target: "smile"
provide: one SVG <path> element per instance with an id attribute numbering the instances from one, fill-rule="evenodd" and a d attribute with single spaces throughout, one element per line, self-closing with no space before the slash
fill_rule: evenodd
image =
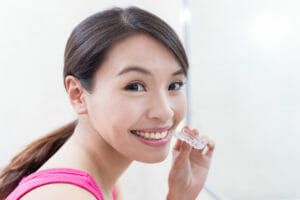
<path id="1" fill-rule="evenodd" d="M 165 138 L 168 134 L 168 130 L 167 130 L 160 132 L 147 132 L 132 130 L 131 133 L 132 133 L 139 136 L 144 138 L 147 139 L 159 140 Z"/>
<path id="2" fill-rule="evenodd" d="M 143 131 L 131 130 L 130 132 L 141 142 L 149 146 L 156 147 L 164 146 L 164 145 L 168 144 L 171 138 L 169 132 L 168 134 L 168 129 L 162 129 L 164 130 L 159 130 L 161 132 L 155 132 L 158 131 L 158 130 L 152 131 L 154 130 L 148 131 Z"/>

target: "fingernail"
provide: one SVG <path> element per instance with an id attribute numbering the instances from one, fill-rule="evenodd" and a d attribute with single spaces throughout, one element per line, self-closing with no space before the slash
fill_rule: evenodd
<path id="1" fill-rule="evenodd" d="M 185 125 L 184 128 L 188 129 L 189 131 L 190 129 L 189 125 Z"/>
<path id="2" fill-rule="evenodd" d="M 196 129 L 194 129 L 191 131 L 197 134 L 199 134 L 199 131 Z"/>

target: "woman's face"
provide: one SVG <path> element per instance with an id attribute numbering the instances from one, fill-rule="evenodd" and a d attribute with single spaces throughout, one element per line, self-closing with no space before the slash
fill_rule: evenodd
<path id="1" fill-rule="evenodd" d="M 185 76 L 181 67 L 174 56 L 169 50 L 156 40 L 151 37 L 144 34 L 138 34 L 126 38 L 114 45 L 109 51 L 105 61 L 95 75 L 94 80 L 94 90 L 87 98 L 88 117 L 93 127 L 102 137 L 105 141 L 121 154 L 132 160 L 151 163 L 163 161 L 167 157 L 169 150 L 171 136 L 166 131 L 175 129 L 186 113 L 186 97 L 182 84 L 185 80 Z"/>

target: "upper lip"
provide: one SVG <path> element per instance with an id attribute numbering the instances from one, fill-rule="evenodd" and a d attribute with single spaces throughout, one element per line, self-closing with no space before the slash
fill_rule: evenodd
<path id="1" fill-rule="evenodd" d="M 159 133 L 167 131 L 172 127 L 170 126 L 166 127 L 158 128 L 152 128 L 138 129 L 134 129 L 134 131 L 145 132 L 155 132 L 155 133 L 159 132 Z"/>

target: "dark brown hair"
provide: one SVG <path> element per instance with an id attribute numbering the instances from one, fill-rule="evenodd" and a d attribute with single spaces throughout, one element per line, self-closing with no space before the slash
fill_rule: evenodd
<path id="1" fill-rule="evenodd" d="M 173 53 L 178 62 L 184 70 L 185 75 L 187 75 L 188 65 L 187 57 L 182 44 L 173 29 L 158 17 L 146 11 L 136 7 L 131 7 L 124 9 L 118 8 L 114 8 L 99 12 L 89 17 L 76 26 L 72 32 L 67 42 L 64 57 L 64 70 L 63 72 L 64 80 L 67 75 L 72 75 L 80 80 L 83 87 L 88 91 L 92 91 L 93 87 L 93 77 L 95 73 L 104 61 L 108 51 L 111 46 L 122 39 L 131 35 L 141 33 L 147 34 L 154 38 L 160 42 Z M 68 139 L 72 135 L 78 121 L 74 121 L 34 142 L 27 146 L 23 151 L 16 155 L 6 167 L 1 171 L 0 178 L 0 200 L 4 200 L 14 189 L 22 178 L 34 172 L 44 164 Z"/>

